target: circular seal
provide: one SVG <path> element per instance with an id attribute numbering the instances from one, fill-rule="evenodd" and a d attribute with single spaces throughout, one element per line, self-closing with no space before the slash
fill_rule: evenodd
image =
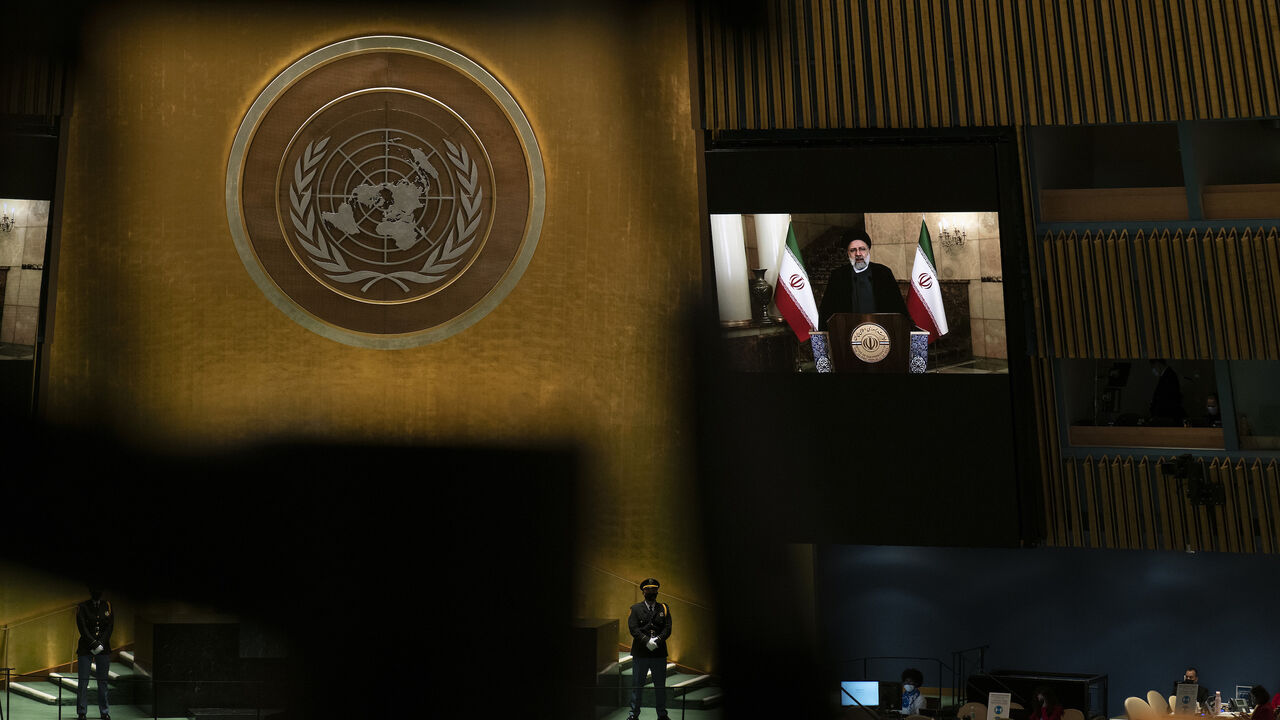
<path id="1" fill-rule="evenodd" d="M 871 322 L 866 322 L 857 326 L 851 333 L 850 340 L 853 352 L 858 359 L 867 363 L 876 363 L 882 361 L 888 354 L 890 350 L 890 339 L 888 333 L 881 325 Z"/>
<path id="2" fill-rule="evenodd" d="M 481 66 L 454 51 L 424 40 L 392 36 L 367 36 L 335 43 L 298 59 L 271 82 L 249 108 L 233 142 L 227 170 L 226 203 L 231 232 L 243 263 L 264 294 L 293 320 L 325 337 L 361 347 L 406 348 L 441 340 L 472 325 L 500 303 L 518 281 L 534 253 L 543 218 L 545 181 L 540 151 L 528 121 L 510 93 Z"/>

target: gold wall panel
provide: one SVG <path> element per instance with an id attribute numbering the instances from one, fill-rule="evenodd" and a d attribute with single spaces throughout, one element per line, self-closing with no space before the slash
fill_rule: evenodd
<path id="1" fill-rule="evenodd" d="M 1186 498 L 1185 489 L 1176 478 L 1163 472 L 1159 456 L 1105 457 L 1062 460 L 1061 472 L 1051 477 L 1045 491 L 1054 498 L 1084 497 L 1084 504 L 1069 499 L 1065 506 L 1067 523 L 1084 529 L 1086 534 L 1046 533 L 1046 543 L 1051 546 L 1126 549 L 1201 550 L 1220 552 L 1273 553 L 1280 549 L 1280 529 L 1271 514 L 1280 504 L 1280 467 L 1274 459 L 1269 461 L 1223 458 L 1200 462 L 1206 478 L 1223 483 L 1226 504 L 1219 506 L 1194 505 Z"/>
<path id="2" fill-rule="evenodd" d="M 1144 122 L 1280 115 L 1280 7 L 1269 0 L 1181 0 L 1066 2 L 1051 0 L 759 0 L 749 3 L 705 3 L 698 14 L 705 127 L 712 129 L 849 128 L 894 128 Z"/>
<path id="3" fill-rule="evenodd" d="M 359 5 L 148 4 L 112 6 L 91 16 L 84 31 L 70 128 L 57 288 L 45 413 L 52 422 L 109 427 L 129 442 L 216 452 L 280 438 L 377 443 L 572 443 L 583 451 L 582 524 L 577 545 L 582 561 L 633 581 L 656 575 L 671 595 L 706 604 L 682 388 L 690 375 L 681 331 L 686 309 L 699 298 L 701 277 L 695 123 L 691 114 L 686 10 L 673 3 L 529 7 L 503 14 L 486 5 L 372 8 Z M 358 349 L 324 339 L 290 321 L 265 298 L 244 270 L 229 234 L 222 191 L 231 141 L 245 110 L 266 84 L 297 58 L 334 41 L 367 34 L 404 34 L 437 42 L 472 58 L 499 78 L 524 108 L 546 162 L 546 218 L 536 252 L 521 281 L 501 305 L 469 330 L 431 346 L 393 351 Z M 714 664 L 708 626 L 696 614 L 674 637 L 675 661 L 710 669 Z M 627 611 L 584 570 L 574 612 L 588 617 L 626 617 Z M 518 547 L 493 561 L 495 572 L 521 559 Z"/>
<path id="4" fill-rule="evenodd" d="M 14 673 L 27 673 L 46 669 L 74 661 L 78 632 L 75 623 L 75 605 L 88 598 L 88 589 L 79 582 L 30 568 L 11 561 L 0 561 L 0 666 L 15 667 Z M 131 603 L 108 588 L 105 597 L 111 601 L 117 617 L 112 636 L 112 646 L 117 647 L 133 642 L 134 620 Z"/>
<path id="5" fill-rule="evenodd" d="M 1047 332 L 1054 345 L 1054 356 L 1112 358 L 1160 357 L 1204 359 L 1278 358 L 1280 348 L 1280 232 L 1275 227 L 1203 232 L 1174 230 L 1138 231 L 1131 240 L 1127 230 L 1044 234 L 1039 252 L 1043 266 Z"/>

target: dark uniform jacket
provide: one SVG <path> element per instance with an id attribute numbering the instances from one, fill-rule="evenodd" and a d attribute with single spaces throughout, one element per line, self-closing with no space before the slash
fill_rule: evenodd
<path id="1" fill-rule="evenodd" d="M 853 267 L 847 263 L 832 271 L 819 308 L 820 329 L 826 331 L 831 314 L 853 312 Z M 876 312 L 888 313 L 909 314 L 893 273 L 887 266 L 872 262 L 865 272 L 870 274 Z"/>
<path id="2" fill-rule="evenodd" d="M 110 603 L 104 599 L 95 604 L 92 600 L 87 600 L 79 604 L 76 615 L 77 626 L 80 636 L 77 648 L 77 655 L 91 655 L 93 647 L 100 643 L 103 647 L 102 653 L 111 653 L 110 640 L 114 625 L 114 615 Z"/>
<path id="3" fill-rule="evenodd" d="M 672 630 L 671 616 L 668 607 L 665 603 L 655 602 L 652 612 L 645 601 L 631 606 L 628 622 L 628 627 L 633 639 L 631 655 L 636 658 L 668 657 L 666 641 Z M 657 638 L 657 650 L 649 650 L 646 644 L 651 637 Z"/>

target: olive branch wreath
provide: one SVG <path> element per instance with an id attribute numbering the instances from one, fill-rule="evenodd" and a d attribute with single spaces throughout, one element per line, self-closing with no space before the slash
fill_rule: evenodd
<path id="1" fill-rule="evenodd" d="M 327 137 L 317 142 L 309 143 L 295 165 L 289 196 L 292 207 L 290 214 L 298 242 L 311 256 L 311 260 L 325 272 L 325 276 L 334 282 L 349 283 L 368 281 L 359 289 L 364 292 L 381 280 L 389 280 L 406 292 L 411 291 L 406 282 L 428 284 L 444 279 L 444 273 L 456 265 L 460 257 L 475 242 L 475 233 L 479 223 L 483 189 L 478 183 L 478 166 L 464 147 L 460 147 L 445 139 L 448 160 L 456 167 L 455 179 L 462 191 L 455 223 L 444 242 L 433 250 L 420 270 L 385 273 L 368 270 L 352 271 L 339 247 L 327 241 L 324 232 L 316 232 L 316 218 L 310 203 L 311 195 L 310 187 L 315 178 L 315 168 L 325 157 L 324 149 L 331 138 Z"/>

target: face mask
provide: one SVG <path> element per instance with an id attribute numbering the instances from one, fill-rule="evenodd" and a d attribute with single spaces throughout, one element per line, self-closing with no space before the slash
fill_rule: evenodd
<path id="1" fill-rule="evenodd" d="M 1161 373 L 1160 369 L 1156 368 L 1152 368 L 1152 372 L 1153 376 L 1158 378 L 1161 374 Z"/>
<path id="2" fill-rule="evenodd" d="M 1207 406 L 1206 411 L 1208 415 L 1214 416 L 1218 415 L 1219 411 L 1219 407 L 1215 405 L 1211 406 Z"/>
<path id="3" fill-rule="evenodd" d="M 903 684 L 903 690 L 906 692 L 911 692 L 915 690 L 916 686 L 910 683 Z"/>
<path id="4" fill-rule="evenodd" d="M 651 602 L 655 601 L 658 593 L 645 593 L 644 596 L 647 602 Z"/>

